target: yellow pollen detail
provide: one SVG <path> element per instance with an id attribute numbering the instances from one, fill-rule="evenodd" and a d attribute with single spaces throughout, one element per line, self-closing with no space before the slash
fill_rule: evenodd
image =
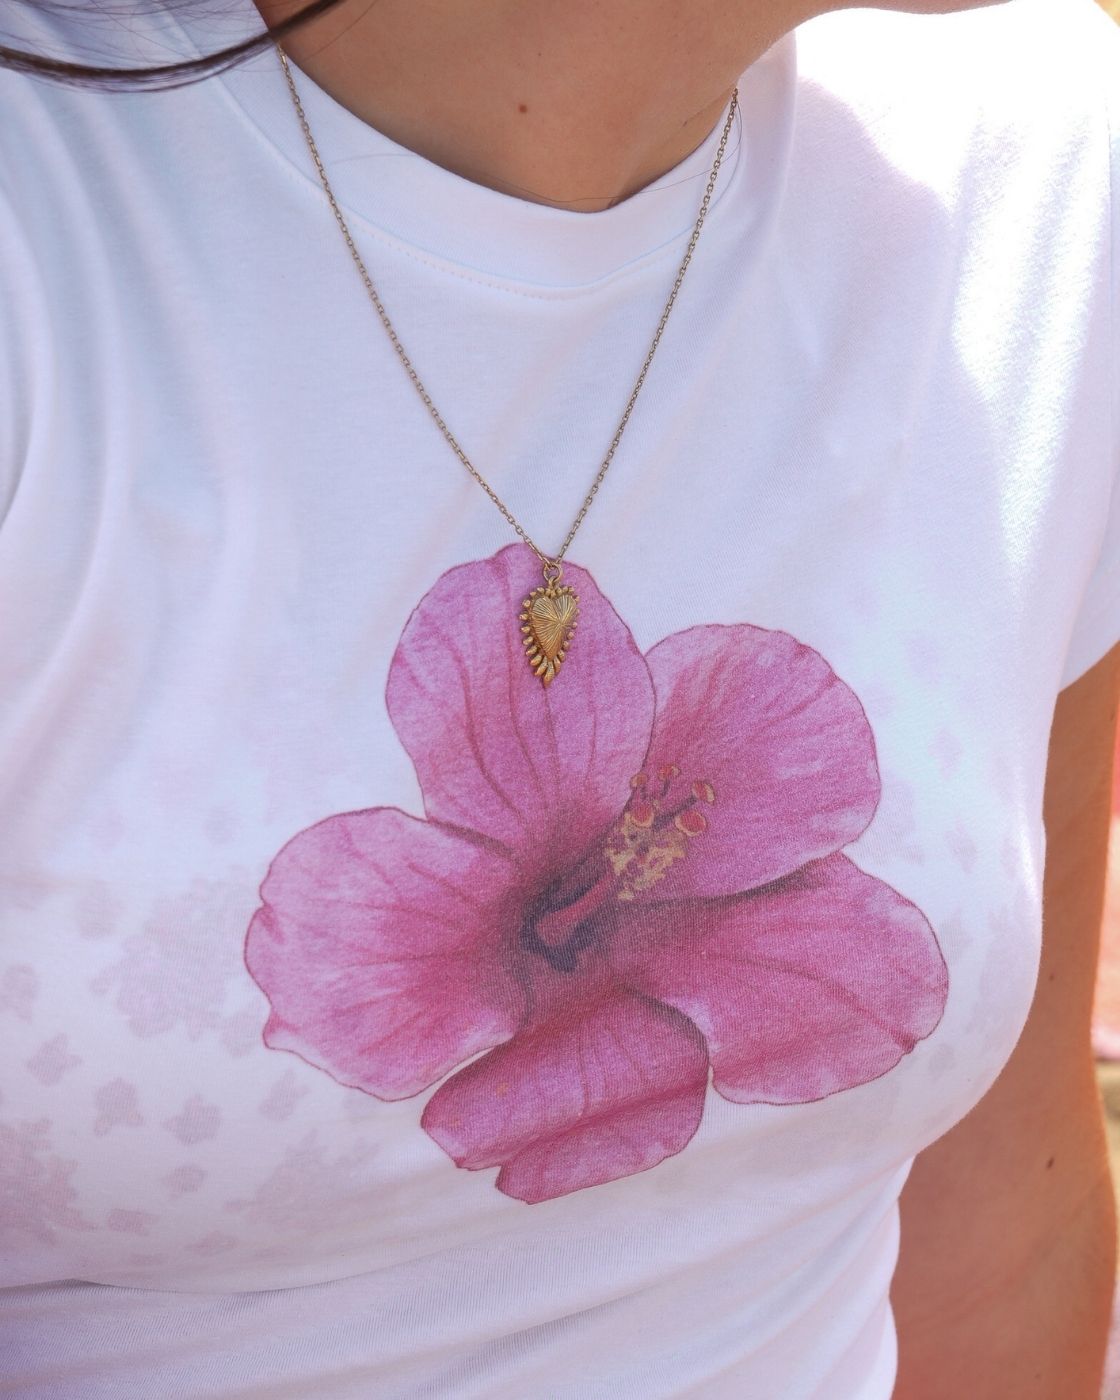
<path id="1" fill-rule="evenodd" d="M 621 900 L 629 900 L 661 881 L 672 865 L 686 854 L 689 839 L 674 824 L 657 830 L 650 823 L 639 824 L 628 811 L 608 840 L 605 853 L 614 873 L 621 883 L 616 896 Z"/>
<path id="2" fill-rule="evenodd" d="M 671 791 L 682 770 L 676 763 L 670 763 L 657 769 L 658 780 L 668 786 L 657 794 L 648 792 L 649 775 L 643 770 L 629 780 L 634 796 L 605 842 L 604 853 L 617 880 L 616 897 L 621 901 L 630 901 L 662 880 L 674 864 L 686 856 L 690 844 L 708 830 L 708 818 L 694 805 L 680 806 L 681 790 Z M 713 785 L 704 778 L 690 783 L 692 803 L 711 805 L 717 800 Z"/>

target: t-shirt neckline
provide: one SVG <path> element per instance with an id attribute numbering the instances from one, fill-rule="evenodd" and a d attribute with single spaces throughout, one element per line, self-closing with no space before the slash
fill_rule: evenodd
<path id="1" fill-rule="evenodd" d="M 471 181 L 402 146 L 348 111 L 292 62 L 293 78 L 332 185 L 348 221 L 431 260 L 493 280 L 556 289 L 590 286 L 683 245 L 693 226 L 726 119 L 726 109 L 702 143 L 672 170 L 613 207 L 594 213 L 568 211 L 529 201 Z M 310 184 L 330 215 L 274 49 L 270 49 L 206 81 L 218 83 L 275 155 Z M 740 111 L 732 128 L 708 217 L 744 183 L 757 143 L 771 135 L 775 70 L 783 70 L 783 86 L 791 92 L 795 43 L 792 31 L 751 66 L 739 81 Z M 195 53 L 214 51 L 260 29 L 260 17 L 250 0 L 240 0 L 233 12 L 213 13 L 175 9 L 171 14 Z"/>

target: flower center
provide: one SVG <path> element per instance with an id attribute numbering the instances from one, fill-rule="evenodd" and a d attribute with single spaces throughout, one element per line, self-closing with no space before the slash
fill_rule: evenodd
<path id="1" fill-rule="evenodd" d="M 553 881 L 528 907 L 519 938 L 524 949 L 541 957 L 556 971 L 575 972 L 581 954 L 598 943 L 606 932 L 613 881 L 600 853 L 595 852 L 573 870 Z"/>
<path id="2" fill-rule="evenodd" d="M 615 901 L 629 901 L 659 882 L 669 870 L 709 828 L 706 810 L 717 801 L 713 785 L 705 779 L 687 780 L 676 763 L 659 768 L 654 777 L 644 771 L 631 778 L 631 796 L 620 819 L 607 836 L 605 847 L 591 850 L 577 866 L 555 878 L 528 904 L 519 934 L 521 948 L 543 959 L 554 971 L 572 973 L 578 969 L 582 955 L 611 937 Z"/>
<path id="3" fill-rule="evenodd" d="M 685 857 L 692 843 L 707 831 L 709 823 L 704 808 L 713 805 L 717 797 L 713 786 L 707 779 L 687 780 L 676 763 L 661 766 L 654 777 L 643 771 L 631 778 L 632 795 L 619 823 L 609 835 L 605 853 L 618 882 L 615 893 L 618 900 L 629 901 L 659 882 L 674 863 Z"/>

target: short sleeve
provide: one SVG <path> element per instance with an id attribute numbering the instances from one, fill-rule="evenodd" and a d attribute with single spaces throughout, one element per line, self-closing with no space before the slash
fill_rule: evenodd
<path id="1" fill-rule="evenodd" d="M 1111 299 L 1111 400 L 1104 410 L 1108 413 L 1113 481 L 1103 537 L 1095 564 L 1085 586 L 1068 646 L 1060 683 L 1063 688 L 1081 676 L 1120 641 L 1120 38 L 1113 42 L 1110 34 L 1107 51 L 1116 62 L 1110 64 L 1113 80 L 1106 84 L 1106 105 L 1110 130 L 1111 172 L 1111 260 L 1109 292 Z"/>

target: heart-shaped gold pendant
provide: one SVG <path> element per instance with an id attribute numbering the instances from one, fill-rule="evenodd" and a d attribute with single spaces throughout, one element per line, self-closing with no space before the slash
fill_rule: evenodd
<path id="1" fill-rule="evenodd" d="M 546 688 L 553 681 L 565 658 L 575 629 L 578 615 L 578 597 L 570 586 L 560 584 L 554 579 L 524 597 L 520 618 L 523 643 L 530 666 Z"/>

